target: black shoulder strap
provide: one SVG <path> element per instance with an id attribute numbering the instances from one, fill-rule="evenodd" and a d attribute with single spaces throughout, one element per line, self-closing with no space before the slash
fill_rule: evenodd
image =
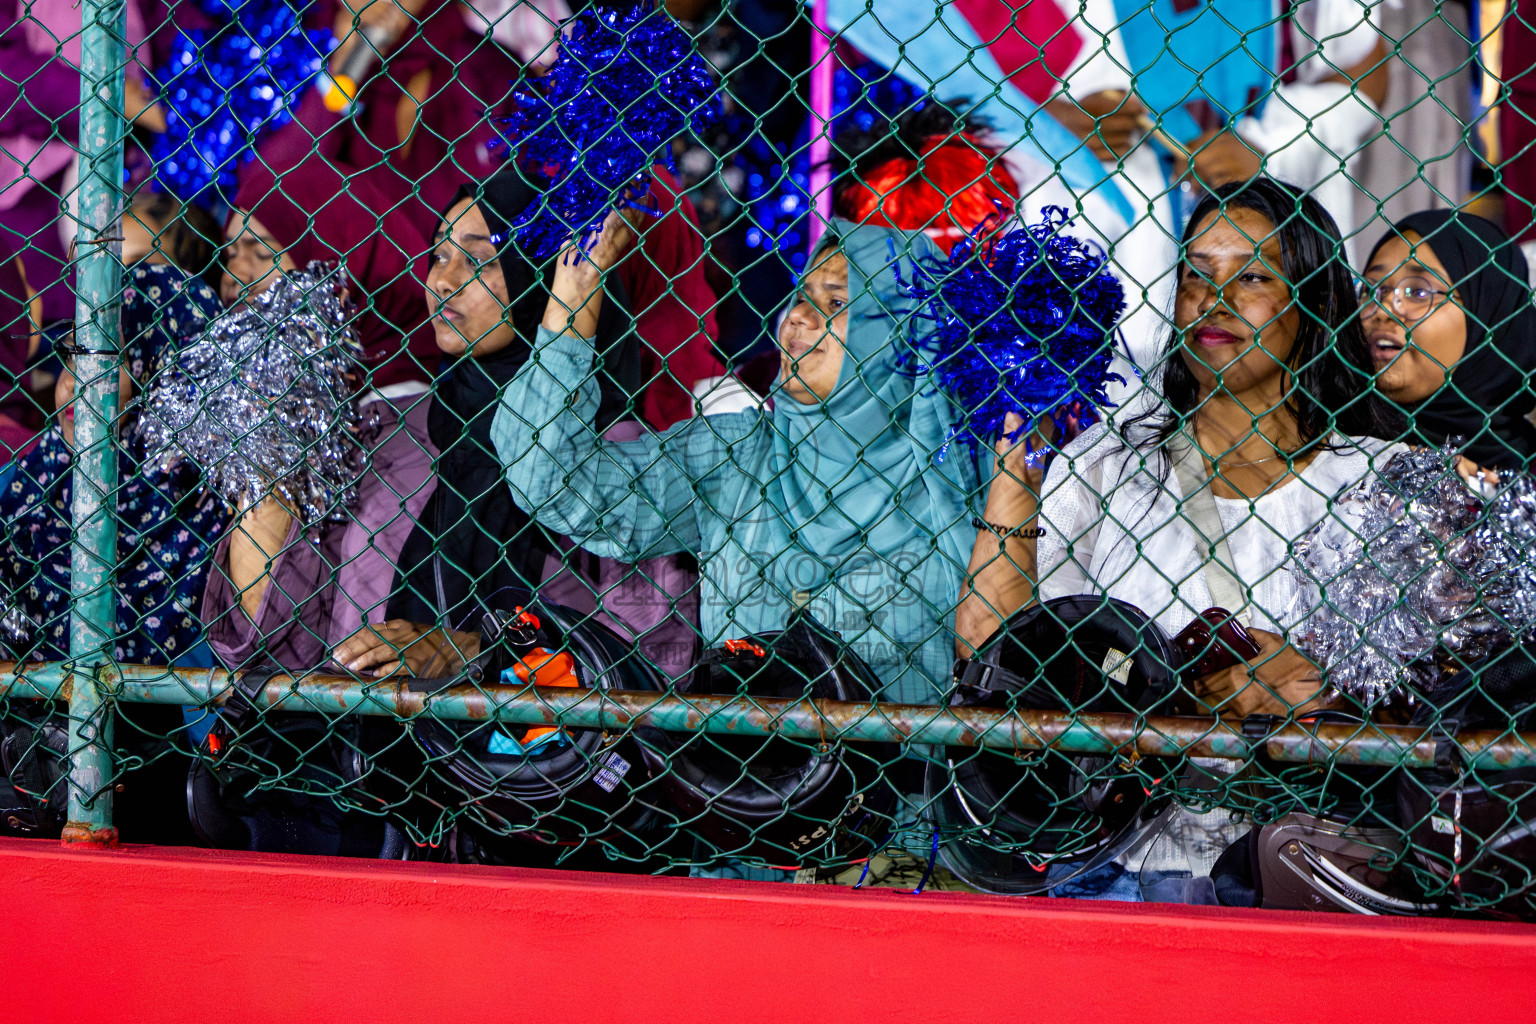
<path id="1" fill-rule="evenodd" d="M 220 714 L 229 727 L 236 733 L 244 733 L 254 726 L 261 716 L 261 711 L 256 702 L 257 697 L 274 676 L 287 673 L 271 662 L 258 667 L 233 674 L 232 687 L 222 707 Z"/>

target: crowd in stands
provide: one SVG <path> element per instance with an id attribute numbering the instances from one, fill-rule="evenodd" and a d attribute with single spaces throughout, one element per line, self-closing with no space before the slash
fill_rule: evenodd
<path id="1" fill-rule="evenodd" d="M 1079 136 L 1134 217 L 938 99 L 841 139 L 833 216 L 796 276 L 742 240 L 744 195 L 718 151 L 653 171 L 650 189 L 610 215 L 595 240 L 540 264 L 518 250 L 511 230 L 540 194 L 491 144 L 513 80 L 546 64 L 567 5 L 410 0 L 363 9 L 317 0 L 305 23 L 337 26 L 333 71 L 360 45 L 381 51 L 368 77 L 338 104 L 332 76 L 302 96 L 290 123 L 258 140 L 229 202 L 210 210 L 132 182 L 123 224 L 116 659 L 129 664 L 452 677 L 481 654 L 483 617 L 537 598 L 599 616 L 669 678 L 684 679 L 705 649 L 811 614 L 875 671 L 881 700 L 930 705 L 949 699 L 955 668 L 1020 611 L 1054 598 L 1096 594 L 1132 604 L 1173 638 L 1214 606 L 1229 610 L 1260 650 L 1189 685 L 1202 714 L 1292 716 L 1342 705 L 1321 672 L 1288 638 L 1310 613 L 1287 566 L 1294 543 L 1334 512 L 1334 499 L 1410 446 L 1459 445 L 1461 474 L 1480 485 L 1520 471 L 1536 449 L 1536 318 L 1521 240 L 1532 221 L 1521 172 L 1505 172 L 1506 205 L 1478 199 L 1467 140 L 1470 53 L 1461 5 L 1314 0 L 1286 6 L 1281 31 L 1215 76 L 1198 104 L 1171 66 L 1254 26 L 1197 19 L 1211 4 L 1150 3 L 1145 11 L 1186 25 L 1186 54 L 1157 55 L 1164 33 L 1125 29 L 1116 3 L 1087 0 L 1077 27 L 1091 35 L 1041 112 Z M 74 397 L 70 239 L 78 17 L 63 0 L 19 4 L 0 36 L 0 68 L 14 93 L 0 122 L 0 373 L 0 592 L 34 632 L 8 644 L 30 661 L 68 657 Z M 137 395 L 217 318 L 313 263 L 344 266 L 361 354 L 351 385 L 365 467 L 350 501 L 316 524 L 277 495 L 235 508 L 204 487 L 194 466 L 157 466 L 133 445 Z M 1046 204 L 1074 211 L 1073 232 L 1106 247 L 1129 302 L 1116 338 L 1114 407 L 1057 419 L 975 456 L 953 440 L 953 409 L 900 351 L 920 349 L 934 324 L 910 319 L 901 261 L 943 256 L 962 238 L 1034 219 Z M 164 124 L 147 74 L 191 5 L 129 0 L 128 111 L 142 134 Z M 766 0 L 710 12 L 669 5 L 748 66 L 792 16 Z M 733 103 L 777 103 L 732 72 Z M 755 131 L 796 131 L 749 107 Z M 1444 103 L 1421 103 L 1425 74 Z M 1507 63 L 1529 40 L 1506 35 Z M 1214 502 L 1203 526 L 1187 510 Z"/>

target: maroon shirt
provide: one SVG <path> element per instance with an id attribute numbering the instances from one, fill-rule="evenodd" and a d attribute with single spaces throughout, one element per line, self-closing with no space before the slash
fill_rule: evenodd
<path id="1" fill-rule="evenodd" d="M 487 178 L 503 165 L 505 153 L 488 148 L 497 135 L 493 119 L 506 115 L 511 84 L 523 71 L 506 51 L 466 22 L 455 2 L 427 4 L 418 31 L 393 52 L 360 92 L 360 111 L 347 118 L 327 109 L 318 90 L 307 90 L 291 122 L 259 144 L 261 158 L 242 172 L 242 183 L 260 167 L 314 166 L 317 159 L 348 167 L 359 190 L 389 197 L 382 208 L 409 222 L 428 241 L 463 181 Z M 715 312 L 716 297 L 705 277 L 704 241 L 693 206 L 666 169 L 657 166 L 649 199 L 660 216 L 648 225 L 639 253 L 621 263 L 619 273 L 631 302 L 642 347 L 642 370 L 647 383 L 640 401 L 644 421 L 661 430 L 693 414 L 692 386 L 726 372 L 714 348 L 719 335 Z M 402 140 L 399 113 L 412 79 L 427 78 L 426 99 L 417 110 L 413 100 L 404 109 L 415 110 L 414 129 Z M 413 337 L 411 348 L 429 366 L 424 336 Z M 426 253 L 426 246 L 411 268 L 419 273 Z M 417 291 L 424 320 L 426 299 Z M 376 224 L 377 212 L 365 220 Z"/>

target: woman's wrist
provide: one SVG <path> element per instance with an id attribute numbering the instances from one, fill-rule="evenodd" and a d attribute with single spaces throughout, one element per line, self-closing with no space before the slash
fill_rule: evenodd
<path id="1" fill-rule="evenodd" d="M 992 492 L 1013 490 L 1026 492 L 1036 500 L 1042 491 L 1046 474 L 1045 457 L 1051 453 L 1043 451 L 1024 454 L 1022 444 L 1006 456 L 995 459 L 992 486 Z"/>
<path id="2" fill-rule="evenodd" d="M 584 304 L 602 284 L 604 272 L 587 259 L 583 258 L 558 267 L 551 285 L 551 294 L 573 310 Z"/>
<path id="3" fill-rule="evenodd" d="M 1047 448 L 1041 447 L 1028 451 L 1023 450 L 1025 446 L 1019 445 L 999 462 L 997 475 L 1008 477 L 1037 492 L 1043 483 L 1046 471 L 1046 464 L 1053 453 Z"/>
<path id="4" fill-rule="evenodd" d="M 561 267 L 551 288 L 551 297 L 544 314 L 543 326 L 557 334 L 570 330 L 589 338 L 595 335 L 598 314 L 597 299 L 602 287 L 602 274 L 588 264 L 583 264 L 589 269 L 581 270 Z"/>
<path id="5" fill-rule="evenodd" d="M 1036 518 L 1032 516 L 1015 524 L 980 517 L 973 517 L 970 524 L 979 531 L 989 531 L 1004 539 L 1038 539 L 1046 534 L 1045 528 L 1032 522 Z"/>
<path id="6" fill-rule="evenodd" d="M 240 529 L 250 541 L 269 555 L 280 549 L 290 530 L 294 518 L 292 512 L 276 497 L 270 496 L 265 499 L 246 507 L 240 515 Z"/>
<path id="7" fill-rule="evenodd" d="M 291 518 L 291 513 L 281 499 L 274 494 L 269 494 L 265 498 L 246 507 L 241 515 L 258 519 L 272 521 Z"/>
<path id="8" fill-rule="evenodd" d="M 1002 472 L 995 477 L 989 489 L 981 518 L 989 523 L 1005 525 L 1011 527 L 1025 524 L 1038 516 L 1041 502 L 1039 484 L 1020 479 L 1007 472 Z"/>

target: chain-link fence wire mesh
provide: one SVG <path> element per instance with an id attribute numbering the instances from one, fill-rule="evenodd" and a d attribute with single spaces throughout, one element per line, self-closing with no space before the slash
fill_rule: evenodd
<path id="1" fill-rule="evenodd" d="M 1531 914 L 1525 502 L 1533 313 L 1520 244 L 1531 230 L 1529 25 L 1506 4 L 1094 0 L 1083 5 L 674 3 L 657 10 L 524 3 L 133 2 L 17 5 L 4 36 L 0 292 L 5 328 L 0 487 L 6 643 L 17 663 L 4 705 L 5 831 L 32 836 L 115 823 L 126 840 L 239 848 L 1401 913 Z M 578 199 L 623 211 L 598 233 Z M 557 255 L 574 230 L 588 256 Z"/>

